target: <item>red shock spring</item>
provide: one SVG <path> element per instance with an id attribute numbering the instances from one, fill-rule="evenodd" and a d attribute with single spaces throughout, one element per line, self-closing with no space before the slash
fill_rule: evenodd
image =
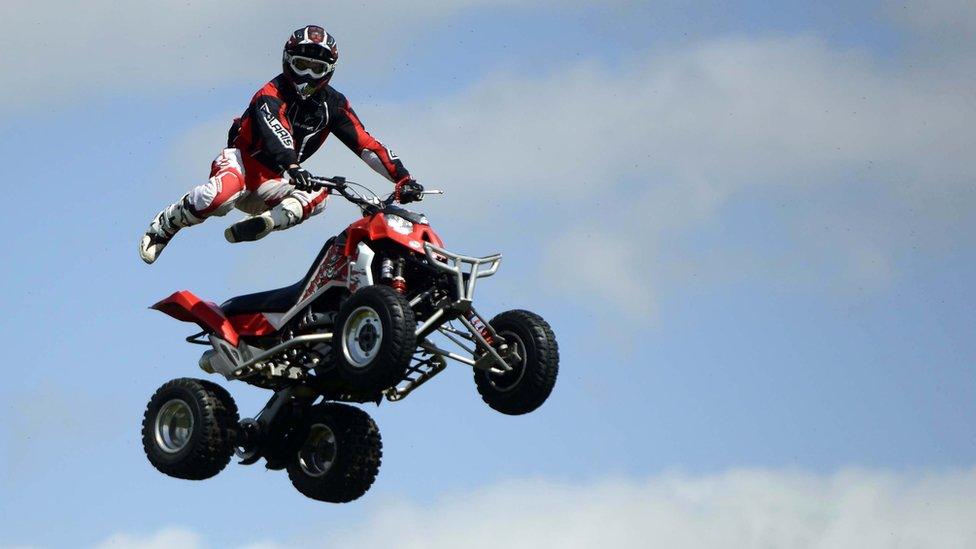
<path id="1" fill-rule="evenodd" d="M 402 295 L 406 295 L 407 287 L 406 281 L 403 275 L 404 265 L 404 260 L 400 257 L 395 263 L 393 281 L 392 279 L 391 285 L 393 289 Z"/>
<path id="2" fill-rule="evenodd" d="M 402 277 L 397 277 L 392 280 L 391 284 L 392 288 L 400 294 L 403 295 L 406 293 L 407 287 L 405 279 Z"/>

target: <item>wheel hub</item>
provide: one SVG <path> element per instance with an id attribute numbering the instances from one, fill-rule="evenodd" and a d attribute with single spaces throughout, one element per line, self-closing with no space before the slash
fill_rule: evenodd
<path id="1" fill-rule="evenodd" d="M 372 308 L 364 306 L 359 308 L 352 312 L 344 324 L 342 338 L 342 346 L 345 357 L 349 364 L 355 367 L 365 367 L 372 361 L 378 352 L 382 341 L 383 332 L 380 317 Z"/>
<path id="2" fill-rule="evenodd" d="M 499 334 L 507 343 L 513 347 L 513 352 L 508 353 L 505 357 L 507 364 L 511 367 L 510 371 L 498 374 L 488 373 L 488 382 L 497 390 L 503 392 L 509 391 L 515 388 L 521 381 L 524 376 L 527 358 L 526 347 L 522 339 L 514 333 L 509 331 L 506 331 Z"/>
<path id="3" fill-rule="evenodd" d="M 361 351 L 367 353 L 371 351 L 375 344 L 378 338 L 378 335 L 375 327 L 371 324 L 365 324 L 360 331 L 357 340 Z"/>
<path id="4" fill-rule="evenodd" d="M 308 436 L 298 453 L 298 462 L 302 470 L 308 475 L 314 477 L 320 477 L 326 474 L 332 466 L 335 460 L 337 447 L 335 434 L 330 427 L 322 423 L 318 423 L 311 426 Z"/>
<path id="5" fill-rule="evenodd" d="M 261 455 L 261 439 L 262 431 L 259 423 L 253 419 L 247 418 L 239 421 L 239 439 L 237 447 L 235 449 L 235 455 L 241 459 L 241 464 L 249 465 L 257 462 Z"/>
<path id="6" fill-rule="evenodd" d="M 155 440 L 160 449 L 167 453 L 177 453 L 187 445 L 193 433 L 194 420 L 192 412 L 188 404 L 180 399 L 172 399 L 164 404 L 157 413 L 154 428 Z"/>

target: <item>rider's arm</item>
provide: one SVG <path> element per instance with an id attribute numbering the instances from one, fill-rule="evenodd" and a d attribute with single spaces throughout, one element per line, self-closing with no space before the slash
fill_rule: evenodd
<path id="1" fill-rule="evenodd" d="M 351 150 L 361 158 L 373 169 L 394 183 L 411 178 L 409 173 L 395 154 L 368 133 L 346 99 L 342 97 L 339 112 L 333 116 L 331 132 Z"/>
<path id="2" fill-rule="evenodd" d="M 281 98 L 270 95 L 258 95 L 250 105 L 251 114 L 265 150 L 275 162 L 275 167 L 279 173 L 298 163 L 298 156 L 296 152 L 290 123 L 285 115 L 285 105 Z"/>

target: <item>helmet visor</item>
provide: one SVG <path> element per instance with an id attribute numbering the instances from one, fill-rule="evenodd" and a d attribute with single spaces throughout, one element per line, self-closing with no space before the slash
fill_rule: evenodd
<path id="1" fill-rule="evenodd" d="M 287 61 L 292 70 L 297 74 L 302 76 L 306 76 L 314 78 L 322 78 L 332 71 L 334 64 L 308 57 L 293 55 L 288 55 Z"/>

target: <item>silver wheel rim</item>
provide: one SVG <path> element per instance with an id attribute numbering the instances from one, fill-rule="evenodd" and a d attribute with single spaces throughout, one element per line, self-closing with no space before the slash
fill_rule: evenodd
<path id="1" fill-rule="evenodd" d="M 180 399 L 172 399 L 164 404 L 159 410 L 156 416 L 154 432 L 157 445 L 166 453 L 176 453 L 183 449 L 188 444 L 193 432 L 194 422 L 193 414 L 188 403 Z"/>
<path id="2" fill-rule="evenodd" d="M 369 365 L 378 353 L 382 342 L 383 334 L 382 324 L 379 316 L 373 308 L 367 306 L 363 306 L 356 309 L 349 315 L 343 327 L 342 342 L 343 354 L 350 365 L 357 368 L 363 368 Z"/>
<path id="3" fill-rule="evenodd" d="M 319 423 L 311 426 L 309 434 L 298 453 L 298 463 L 305 474 L 314 477 L 320 477 L 326 474 L 334 463 L 336 455 L 336 438 L 332 429 L 327 425 Z"/>
<path id="4" fill-rule="evenodd" d="M 489 384 L 496 390 L 500 392 L 507 392 L 513 390 L 521 382 L 524 377 L 528 360 L 526 347 L 522 339 L 515 333 L 508 331 L 498 333 L 509 344 L 514 345 L 520 360 L 516 363 L 508 363 L 515 371 L 502 374 L 493 374 L 489 373 L 487 376 Z"/>

